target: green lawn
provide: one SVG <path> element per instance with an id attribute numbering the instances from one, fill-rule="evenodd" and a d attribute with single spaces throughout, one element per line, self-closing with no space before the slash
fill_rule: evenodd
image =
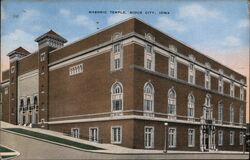
<path id="1" fill-rule="evenodd" d="M 16 155 L 10 155 L 6 156 L 2 156 L 3 159 L 6 158 L 16 157 Z"/>
<path id="2" fill-rule="evenodd" d="M 13 151 L 9 149 L 2 146 L 0 146 L 0 152 L 13 152 Z"/>
<path id="3" fill-rule="evenodd" d="M 58 143 L 67 145 L 72 146 L 83 149 L 92 150 L 100 150 L 103 148 L 100 148 L 93 146 L 81 143 L 76 142 L 69 140 L 57 137 L 49 135 L 36 132 L 23 129 L 19 128 L 8 128 L 4 129 L 7 130 L 18 133 L 31 136 L 34 137 Z"/>

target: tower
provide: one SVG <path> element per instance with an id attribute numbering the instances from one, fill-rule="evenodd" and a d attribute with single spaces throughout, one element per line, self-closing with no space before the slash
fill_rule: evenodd
<path id="1" fill-rule="evenodd" d="M 18 60 L 25 56 L 26 56 L 30 54 L 28 51 L 21 47 L 20 47 L 7 54 L 8 57 L 9 55 L 10 63 L 10 68 L 9 72 L 10 82 L 10 86 L 9 103 L 9 112 L 10 117 L 9 118 L 9 122 L 13 124 L 17 124 L 17 113 L 18 103 L 17 96 L 18 80 Z"/>
<path id="2" fill-rule="evenodd" d="M 49 60 L 49 53 L 55 49 L 63 47 L 64 43 L 68 41 L 56 33 L 52 30 L 50 30 L 50 31 L 42 35 L 36 39 L 34 40 L 39 43 L 38 44 L 39 52 L 38 51 L 39 57 L 38 61 L 39 77 L 39 123 L 41 128 L 45 128 L 48 129 L 48 125 L 47 124 L 48 120 L 49 106 L 49 85 L 48 87 L 49 81 L 49 66 L 48 68 Z"/>

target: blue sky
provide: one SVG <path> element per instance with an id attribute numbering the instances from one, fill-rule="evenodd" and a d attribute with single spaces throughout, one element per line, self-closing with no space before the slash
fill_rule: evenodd
<path id="1" fill-rule="evenodd" d="M 140 0 L 142 1 L 122 0 L 118 1 L 112 0 L 88 0 L 84 1 L 78 0 L 24 0 L 20 1 L 16 0 L 3 0 L 1 4 L 1 44 L 2 68 L 5 69 L 8 67 L 6 54 L 16 48 L 22 46 L 31 52 L 37 50 L 37 45 L 34 39 L 51 29 L 52 29 L 67 39 L 69 43 L 80 38 L 97 31 L 97 27 L 101 29 L 131 16 L 136 16 L 169 35 L 191 46 L 205 54 L 218 60 L 224 64 L 244 74 L 248 74 L 249 62 L 249 25 L 247 5 L 247 0 L 214 0 L 209 1 L 193 0 L 165 0 Z M 108 12 L 117 10 L 129 12 L 130 11 L 142 11 L 143 14 L 111 14 Z M 107 14 L 90 14 L 89 11 L 107 11 Z M 152 11 L 156 14 L 145 14 L 146 11 Z M 165 11 L 170 14 L 159 14 L 160 11 Z"/>

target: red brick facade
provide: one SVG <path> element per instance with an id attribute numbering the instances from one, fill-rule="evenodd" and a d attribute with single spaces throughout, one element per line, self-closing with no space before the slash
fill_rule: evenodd
<path id="1" fill-rule="evenodd" d="M 3 73 L 3 120 L 15 124 L 30 125 L 25 122 L 32 123 L 36 120 L 24 122 L 18 112 L 22 106 L 21 99 L 27 102 L 27 97 L 21 95 L 20 91 L 25 83 L 25 78 L 33 82 L 29 77 L 38 76 L 37 82 L 38 86 L 33 86 L 34 90 L 28 97 L 38 95 L 38 126 L 44 128 L 61 132 L 85 139 L 89 139 L 96 128 L 98 133 L 96 137 L 100 143 L 111 143 L 137 149 L 145 148 L 150 149 L 163 149 L 166 140 L 168 150 L 188 150 L 192 151 L 221 150 L 242 150 L 241 137 L 245 132 L 246 94 L 245 85 L 246 77 L 228 68 L 155 29 L 137 19 L 133 18 L 101 31 L 91 36 L 66 46 L 61 47 L 67 41 L 57 34 L 51 35 L 51 31 L 36 39 L 39 45 L 38 52 L 14 60 L 11 53 L 10 60 L 10 69 L 14 64 L 16 68 L 14 74 L 10 70 Z M 190 83 L 190 64 L 194 65 L 194 83 Z M 223 93 L 219 93 L 219 76 L 223 76 Z M 222 123 L 219 119 L 219 102 L 223 102 Z M 222 145 L 218 141 L 219 131 L 223 131 Z M 234 87 L 234 95 L 230 96 L 230 86 L 232 82 Z M 191 105 L 188 98 L 193 96 L 195 100 Z M 152 47 L 152 52 L 148 53 L 146 47 Z M 209 81 L 209 88 L 205 87 L 207 78 Z M 118 52 L 114 49 L 117 43 L 119 47 Z M 171 49 L 170 45 L 174 46 L 178 51 Z M 193 103 L 193 110 L 187 111 Z M 175 76 L 170 76 L 173 68 Z M 31 106 L 35 106 L 35 102 L 31 101 Z M 224 73 L 218 73 L 221 68 Z M 174 93 L 172 100 L 170 93 Z M 121 86 L 117 90 L 116 86 Z"/>

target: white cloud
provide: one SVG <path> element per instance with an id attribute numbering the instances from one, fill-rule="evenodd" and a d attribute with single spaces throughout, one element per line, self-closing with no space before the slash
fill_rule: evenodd
<path id="1" fill-rule="evenodd" d="M 197 20 L 206 20 L 210 18 L 212 18 L 219 19 L 217 18 L 223 19 L 223 18 L 222 14 L 218 11 L 214 9 L 208 9 L 204 7 L 201 5 L 193 3 L 194 4 L 189 4 L 185 6 L 180 7 L 179 10 L 179 17 L 181 18 L 185 18 L 189 17 L 194 19 Z"/>
<path id="2" fill-rule="evenodd" d="M 34 41 L 35 37 L 32 35 L 31 34 L 19 29 L 16 29 L 15 31 L 8 34 L 2 36 L 1 39 L 1 52 L 4 56 L 5 55 L 15 49 L 21 46 L 31 52 L 35 51 L 37 48 L 36 43 Z"/>
<path id="3" fill-rule="evenodd" d="M 241 44 L 241 40 L 237 37 L 233 36 L 229 36 L 225 37 L 226 38 L 222 41 L 222 45 L 226 46 L 235 47 L 240 45 Z"/>
<path id="4" fill-rule="evenodd" d="M 182 24 L 179 22 L 174 20 L 167 17 L 159 17 L 157 20 L 156 26 L 158 26 L 156 27 L 164 31 L 168 30 L 173 31 L 182 32 L 186 30 L 186 29 L 183 24 Z"/>
<path id="5" fill-rule="evenodd" d="M 67 17 L 69 17 L 71 14 L 70 10 L 64 9 L 60 9 L 59 12 L 62 16 Z"/>
<path id="6" fill-rule="evenodd" d="M 124 14 L 115 14 L 113 15 L 109 17 L 108 17 L 107 21 L 108 25 L 111 25 L 121 21 L 130 18 L 128 17 L 132 17 L 132 15 Z"/>
<path id="7" fill-rule="evenodd" d="M 77 24 L 81 26 L 85 27 L 92 31 L 96 30 L 97 26 L 96 23 L 87 16 L 83 15 L 78 15 L 78 17 L 77 15 L 73 21 Z"/>
<path id="8" fill-rule="evenodd" d="M 240 20 L 238 26 L 240 28 L 248 28 L 249 26 L 249 20 L 247 19 L 242 19 L 244 20 Z"/>

